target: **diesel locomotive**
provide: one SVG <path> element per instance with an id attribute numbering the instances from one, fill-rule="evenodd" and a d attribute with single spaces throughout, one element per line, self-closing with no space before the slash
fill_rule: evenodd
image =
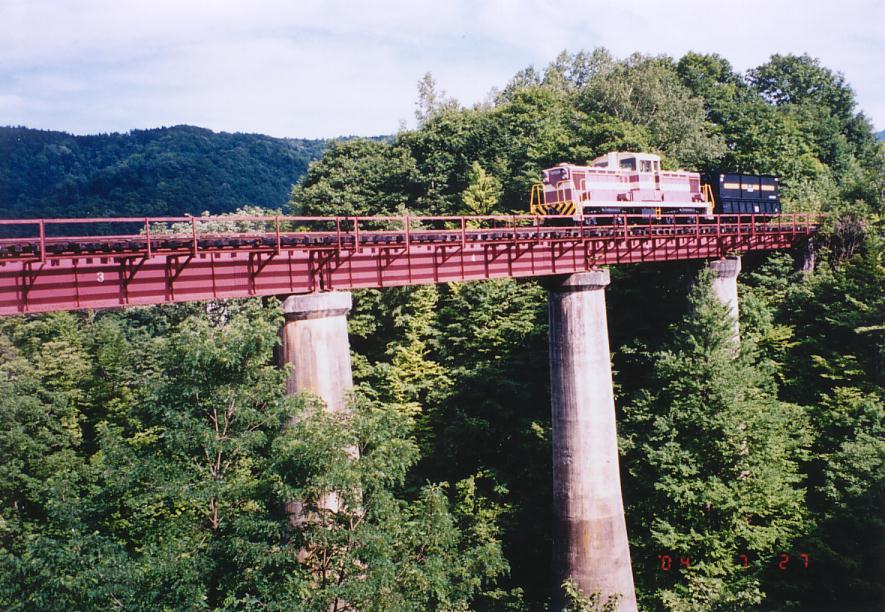
<path id="1" fill-rule="evenodd" d="M 694 216 L 709 219 L 715 214 L 748 214 L 771 216 L 781 213 L 777 176 L 734 173 L 701 173 L 682 170 L 669 171 L 661 169 L 660 157 L 654 154 L 633 152 L 612 152 L 594 159 L 589 165 L 563 163 L 543 171 L 541 182 L 533 185 L 530 197 L 530 213 L 543 216 L 570 216 L 591 223 L 616 222 L 629 217 L 641 219 L 651 217 L 658 219 L 689 220 Z"/>

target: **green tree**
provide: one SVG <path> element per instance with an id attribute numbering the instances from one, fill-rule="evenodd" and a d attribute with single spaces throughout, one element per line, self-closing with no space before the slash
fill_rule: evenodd
<path id="1" fill-rule="evenodd" d="M 489 155 L 500 138 L 499 132 L 487 110 L 443 108 L 426 121 L 418 131 L 400 133 L 397 137 L 397 144 L 407 149 L 415 159 L 419 174 L 420 194 L 417 199 L 416 208 L 426 214 L 457 214 L 461 207 L 461 195 L 467 184 L 467 174 L 471 163 L 479 159 L 487 168 L 494 168 L 494 157 Z"/>
<path id="2" fill-rule="evenodd" d="M 636 573 L 640 592 L 645 604 L 673 610 L 720 610 L 750 607 L 763 602 L 760 580 L 766 566 L 779 550 L 788 549 L 804 523 L 802 478 L 797 465 L 807 443 L 807 432 L 801 408 L 776 400 L 774 381 L 754 364 L 750 348 L 737 352 L 726 308 L 710 295 L 709 276 L 703 275 L 691 292 L 692 313 L 673 329 L 670 345 L 653 355 L 653 386 L 624 409 L 623 439 L 626 458 L 629 531 L 643 570 Z M 739 554 L 746 554 L 753 560 L 748 570 L 740 563 Z M 673 561 L 670 567 L 658 555 L 669 555 Z M 680 558 L 690 559 L 690 568 L 680 565 Z"/>
<path id="3" fill-rule="evenodd" d="M 603 76 L 614 68 L 615 60 L 605 48 L 597 48 L 590 52 L 582 50 L 574 54 L 563 51 L 546 67 L 541 84 L 548 88 L 557 89 L 566 94 L 573 94 L 582 90 L 594 79 Z"/>
<path id="4" fill-rule="evenodd" d="M 372 379 L 373 386 L 381 396 L 406 408 L 410 413 L 415 414 L 429 405 L 433 405 L 450 390 L 451 382 L 448 372 L 438 361 L 439 334 L 434 325 L 440 290 L 434 285 L 424 285 L 408 289 L 405 302 L 392 308 L 392 326 L 390 339 L 386 346 L 384 359 L 377 363 Z"/>
<path id="5" fill-rule="evenodd" d="M 448 97 L 445 91 L 440 89 L 438 84 L 430 72 L 427 72 L 418 83 L 418 98 L 416 102 L 416 109 L 415 114 L 419 128 L 430 119 L 446 109 L 450 110 L 459 108 L 456 100 Z"/>
<path id="6" fill-rule="evenodd" d="M 498 106 L 511 100 L 515 93 L 525 89 L 535 87 L 541 85 L 542 76 L 533 66 L 529 66 L 518 71 L 509 81 L 502 91 L 498 92 L 495 101 Z"/>
<path id="7" fill-rule="evenodd" d="M 647 128 L 652 140 L 650 144 L 667 155 L 676 164 L 693 168 L 703 166 L 720 157 L 725 151 L 724 145 L 707 121 L 703 101 L 693 95 L 680 81 L 679 76 L 668 58 L 653 58 L 635 54 L 625 61 L 617 64 L 614 69 L 595 79 L 583 90 L 581 104 L 585 110 L 607 113 L 620 120 Z"/>
<path id="8" fill-rule="evenodd" d="M 417 445 L 409 436 L 412 420 L 400 409 L 371 402 L 358 396 L 349 414 L 332 415 L 316 408 L 296 418 L 293 426 L 275 446 L 277 457 L 274 469 L 283 497 L 302 500 L 308 516 L 314 517 L 293 534 L 293 553 L 300 549 L 317 585 L 304 593 L 296 605 L 298 609 L 464 609 L 488 581 L 507 569 L 493 525 L 498 512 L 477 498 L 472 480 L 461 481 L 455 488 L 456 505 L 450 504 L 446 485 L 424 485 L 411 503 L 398 498 L 394 493 L 417 458 Z M 324 509 L 323 499 L 331 491 L 336 492 L 343 506 L 336 513 Z M 347 450 L 355 445 L 360 454 L 355 460 Z"/>
<path id="9" fill-rule="evenodd" d="M 568 97 L 553 89 L 540 86 L 516 91 L 511 100 L 493 110 L 490 118 L 500 137 L 492 143 L 495 158 L 500 157 L 501 172 L 495 165 L 488 164 L 500 178 L 503 187 L 502 208 L 512 210 L 528 211 L 528 195 L 532 184 L 538 182 L 541 170 L 559 163 L 570 157 L 569 151 L 577 146 L 574 129 L 581 121 L 582 113 L 571 104 Z"/>
<path id="10" fill-rule="evenodd" d="M 861 113 L 857 113 L 855 94 L 842 75 L 823 67 L 818 60 L 807 55 L 800 56 L 790 55 L 775 55 L 765 64 L 748 72 L 747 80 L 764 99 L 798 120 L 814 147 L 817 157 L 835 172 L 839 184 L 843 176 L 848 176 L 855 163 L 868 169 L 876 167 L 879 147 L 875 140 L 869 120 Z"/>
<path id="11" fill-rule="evenodd" d="M 717 54 L 700 54 L 689 51 L 676 63 L 676 71 L 682 81 L 694 95 L 704 100 L 709 118 L 717 122 L 721 121 L 723 111 L 736 103 L 736 98 L 741 95 L 746 87 L 739 75 L 734 70 L 730 62 Z"/>
<path id="12" fill-rule="evenodd" d="M 0 606 L 6 609 L 141 607 L 276 608 L 313 610 L 337 603 L 367 609 L 463 608 L 506 568 L 497 535 L 497 509 L 485 502 L 469 479 L 452 486 L 424 484 L 408 494 L 403 491 L 406 475 L 418 458 L 412 420 L 401 407 L 373 402 L 357 393 L 350 414 L 332 416 L 307 399 L 284 397 L 285 372 L 274 366 L 273 353 L 280 321 L 277 305 L 262 306 L 255 300 L 194 308 L 164 321 L 166 308 L 145 319 L 165 332 L 144 334 L 144 311 L 105 315 L 87 325 L 62 326 L 86 348 L 71 369 L 72 353 L 40 336 L 57 338 L 60 324 L 73 323 L 80 314 L 55 317 L 55 334 L 44 324 L 54 317 L 7 321 L 1 343 L 0 451 L 18 459 L 0 469 Z M 50 368 L 58 383 L 44 384 L 20 351 L 43 355 L 51 348 L 57 356 Z M 302 500 L 310 520 L 295 526 L 284 510 L 285 501 Z M 334 491 L 345 502 L 337 513 L 324 510 L 320 498 Z M 114 399 L 99 409 L 93 397 Z"/>
<path id="13" fill-rule="evenodd" d="M 832 71 L 822 66 L 819 60 L 806 54 L 800 56 L 774 54 L 767 63 L 749 71 L 748 80 L 765 98 L 776 105 L 813 103 L 825 106 L 836 115 L 845 119 L 850 118 L 855 106 L 854 94 L 846 82 L 843 75 Z"/>
<path id="14" fill-rule="evenodd" d="M 479 215 L 490 215 L 496 208 L 501 195 L 501 185 L 499 180 L 486 172 L 478 162 L 473 162 L 468 173 L 468 185 L 462 197 L 466 214 Z"/>
<path id="15" fill-rule="evenodd" d="M 885 503 L 885 372 L 885 301 L 881 289 L 885 280 L 885 269 L 882 265 L 882 241 L 874 224 L 866 222 L 858 244 L 852 247 L 850 256 L 824 257 L 821 267 L 804 283 L 790 285 L 774 306 L 775 320 L 794 329 L 794 339 L 784 358 L 784 396 L 805 405 L 814 432 L 810 457 L 803 467 L 808 476 L 808 507 L 815 517 L 801 544 L 814 561 L 813 572 L 796 574 L 776 585 L 782 599 L 808 601 L 823 606 L 879 607 L 885 599 L 885 588 L 882 584 L 885 532 L 881 509 Z M 844 242 L 822 237 L 825 244 L 844 249 Z"/>
<path id="16" fill-rule="evenodd" d="M 415 162 L 408 149 L 380 141 L 363 139 L 332 143 L 322 161 L 311 165 L 304 180 L 293 188 L 289 206 L 293 213 L 299 215 L 332 216 L 357 215 L 389 215 L 404 207 L 412 207 L 419 192 Z"/>
<path id="17" fill-rule="evenodd" d="M 779 317 L 796 328 L 797 343 L 787 364 L 789 381 L 786 391 L 791 399 L 809 405 L 815 403 L 821 393 L 828 393 L 839 387 L 856 387 L 866 392 L 882 393 L 885 383 L 883 327 L 885 300 L 881 289 L 885 280 L 885 270 L 882 263 L 883 241 L 875 224 L 854 219 L 861 224 L 845 231 L 860 232 L 857 236 L 841 238 L 823 233 L 818 239 L 832 250 L 842 250 L 842 255 L 822 253 L 824 262 L 808 282 L 792 286 L 781 305 Z M 840 232 L 840 225 L 851 220 L 843 218 L 841 222 L 835 218 L 832 228 L 834 232 Z"/>

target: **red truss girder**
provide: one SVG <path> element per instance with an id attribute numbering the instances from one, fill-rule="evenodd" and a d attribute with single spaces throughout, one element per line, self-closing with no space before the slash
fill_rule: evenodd
<path id="1" fill-rule="evenodd" d="M 33 238 L 0 238 L 0 315 L 90 308 L 94 309 L 188 301 L 423 284 L 511 277 L 528 277 L 574 273 L 602 265 L 717 258 L 733 253 L 792 248 L 816 230 L 818 218 L 799 214 L 767 219 L 750 215 L 721 217 L 710 222 L 693 217 L 662 224 L 642 217 L 626 225 L 577 225 L 545 228 L 537 217 L 363 218 L 310 219 L 289 217 L 181 218 L 0 221 L 0 225 L 30 225 L 38 230 Z M 147 230 L 134 234 L 106 236 L 50 237 L 53 225 L 135 222 L 143 223 Z M 265 224 L 262 231 L 200 231 L 200 226 L 215 221 Z M 156 234 L 157 223 L 188 223 L 189 233 Z M 395 229 L 371 229 L 384 222 Z M 322 229 L 305 229 L 305 224 L 322 225 Z M 300 224 L 300 229 L 288 229 L 286 224 Z"/>

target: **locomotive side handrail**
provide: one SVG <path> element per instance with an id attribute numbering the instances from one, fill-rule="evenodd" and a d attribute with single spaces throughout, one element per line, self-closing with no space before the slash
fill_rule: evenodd
<path id="1" fill-rule="evenodd" d="M 546 195 L 544 191 L 544 187 L 542 183 L 535 183 L 531 185 L 530 200 L 530 214 L 535 215 L 546 214 Z"/>

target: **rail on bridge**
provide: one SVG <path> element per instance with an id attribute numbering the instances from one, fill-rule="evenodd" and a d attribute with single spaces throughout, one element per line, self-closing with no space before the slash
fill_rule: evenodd
<path id="1" fill-rule="evenodd" d="M 116 308 L 133 305 L 383 287 L 498 278 L 570 274 L 606 265 L 724 257 L 751 251 L 794 248 L 817 229 L 820 218 L 814 214 L 798 213 L 773 217 L 757 215 L 718 215 L 709 220 L 696 215 L 671 215 L 662 221 L 641 215 L 628 215 L 612 225 L 610 217 L 545 217 L 516 215 L 471 217 L 346 217 L 244 216 L 0 220 L 0 315 L 91 308 Z"/>

